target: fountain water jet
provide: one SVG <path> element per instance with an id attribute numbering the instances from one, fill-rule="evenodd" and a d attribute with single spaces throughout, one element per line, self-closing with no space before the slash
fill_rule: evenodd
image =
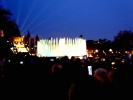
<path id="1" fill-rule="evenodd" d="M 42 57 L 55 57 L 70 56 L 68 57 L 75 56 L 81 56 L 79 57 L 86 55 L 87 55 L 86 48 L 86 40 L 82 38 L 73 38 L 75 39 L 67 38 L 52 38 L 50 39 L 42 39 L 37 42 L 37 56 Z"/>

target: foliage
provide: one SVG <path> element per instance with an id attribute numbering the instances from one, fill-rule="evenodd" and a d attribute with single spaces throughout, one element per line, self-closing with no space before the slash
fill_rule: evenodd
<path id="1" fill-rule="evenodd" d="M 131 31 L 123 30 L 125 31 L 120 31 L 117 35 L 117 37 L 116 35 L 114 41 L 114 45 L 116 49 L 116 50 L 121 51 L 127 51 L 125 50 L 130 51 L 131 51 L 133 47 L 133 32 Z"/>
<path id="2" fill-rule="evenodd" d="M 0 7 L 0 30 L 3 30 L 5 38 L 9 39 L 14 36 L 21 36 L 20 33 L 20 31 L 17 24 L 16 24 L 15 20 L 11 19 L 11 17 L 12 13 L 8 10 L 4 9 L 5 8 Z"/>

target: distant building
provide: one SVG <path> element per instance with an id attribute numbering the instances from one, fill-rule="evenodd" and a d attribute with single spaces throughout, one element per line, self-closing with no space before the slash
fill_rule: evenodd
<path id="1" fill-rule="evenodd" d="M 29 52 L 29 48 L 25 47 L 24 41 L 24 37 L 13 37 L 12 39 L 13 47 L 11 47 L 11 49 L 14 53 L 25 52 Z"/>
<path id="2" fill-rule="evenodd" d="M 33 55 L 36 55 L 37 49 L 37 41 L 38 41 L 35 36 L 34 38 L 29 37 L 25 37 L 24 40 L 25 47 L 29 48 L 29 53 Z"/>

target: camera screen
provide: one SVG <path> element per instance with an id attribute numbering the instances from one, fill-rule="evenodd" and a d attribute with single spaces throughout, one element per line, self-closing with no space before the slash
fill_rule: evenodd
<path id="1" fill-rule="evenodd" d="M 92 66 L 88 66 L 88 74 L 91 75 L 92 75 Z"/>

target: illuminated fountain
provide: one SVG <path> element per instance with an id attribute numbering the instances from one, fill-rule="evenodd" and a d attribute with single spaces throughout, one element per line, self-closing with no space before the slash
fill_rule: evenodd
<path id="1" fill-rule="evenodd" d="M 37 42 L 37 56 L 42 57 L 54 57 L 69 56 L 67 57 L 76 56 L 80 56 L 80 57 L 85 55 L 87 54 L 86 49 L 86 40 L 81 38 L 73 38 L 75 39 L 67 38 L 54 38 L 56 39 L 50 38 L 52 39 L 42 39 Z"/>

